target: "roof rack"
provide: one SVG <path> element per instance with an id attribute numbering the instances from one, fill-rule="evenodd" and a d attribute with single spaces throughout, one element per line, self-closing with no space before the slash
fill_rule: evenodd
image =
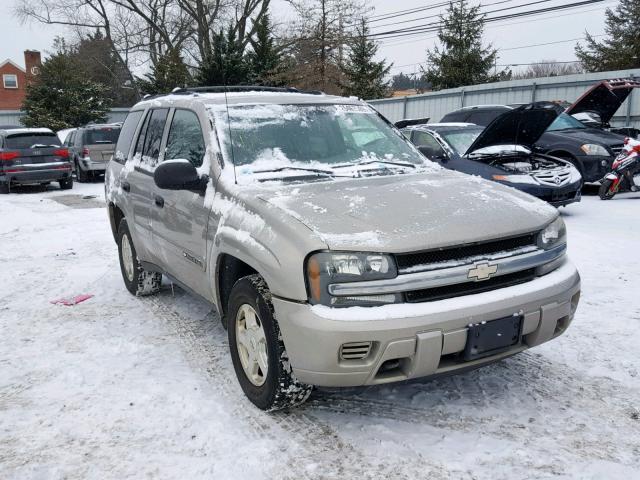
<path id="1" fill-rule="evenodd" d="M 161 97 L 172 94 L 175 95 L 186 94 L 209 93 L 226 93 L 249 92 L 253 91 L 262 92 L 298 93 L 303 94 L 324 95 L 324 92 L 317 90 L 300 90 L 294 87 L 277 87 L 254 85 L 231 85 L 229 86 L 214 86 L 192 87 L 178 87 L 174 89 L 169 93 L 158 94 L 154 95 L 145 95 L 142 100 L 147 100 Z"/>

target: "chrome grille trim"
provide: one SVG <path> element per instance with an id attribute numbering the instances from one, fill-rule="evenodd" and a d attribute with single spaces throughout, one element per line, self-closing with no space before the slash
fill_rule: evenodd
<path id="1" fill-rule="evenodd" d="M 566 254 L 566 245 L 562 245 L 549 250 L 538 249 L 532 252 L 493 260 L 484 260 L 453 267 L 399 275 L 392 279 L 359 282 L 341 283 L 332 284 L 328 286 L 329 293 L 334 296 L 378 295 L 378 294 L 399 293 L 483 280 L 476 280 L 470 279 L 470 270 L 481 264 L 489 264 L 497 267 L 491 278 L 541 266 L 554 261 Z"/>
<path id="2" fill-rule="evenodd" d="M 571 175 L 571 171 L 568 169 L 563 169 L 561 170 L 548 170 L 537 172 L 533 174 L 534 177 L 540 184 L 550 186 L 562 186 L 568 184 L 570 180 Z"/>

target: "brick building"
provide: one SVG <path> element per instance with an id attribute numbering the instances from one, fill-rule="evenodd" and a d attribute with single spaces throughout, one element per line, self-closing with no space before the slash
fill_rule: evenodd
<path id="1" fill-rule="evenodd" d="M 39 74 L 39 70 L 41 65 L 41 55 L 39 51 L 25 50 L 24 55 L 25 69 L 8 59 L 0 64 L 0 111 L 5 110 L 20 110 L 25 96 L 27 84 L 32 81 L 35 76 Z"/>

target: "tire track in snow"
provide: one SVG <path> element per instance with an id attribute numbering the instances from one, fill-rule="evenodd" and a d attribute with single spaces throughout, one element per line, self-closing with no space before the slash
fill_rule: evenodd
<path id="1" fill-rule="evenodd" d="M 159 295 L 141 298 L 146 307 L 175 331 L 184 348 L 190 365 L 214 382 L 217 390 L 228 399 L 233 416 L 246 425 L 260 438 L 281 438 L 281 434 L 274 430 L 282 430 L 297 446 L 294 451 L 280 452 L 287 455 L 284 471 L 278 472 L 278 478 L 289 479 L 357 478 L 374 480 L 382 477 L 415 479 L 421 478 L 432 469 L 431 478 L 449 478 L 439 465 L 430 465 L 429 460 L 423 458 L 416 464 L 409 465 L 386 461 L 360 452 L 355 446 L 343 441 L 333 427 L 314 417 L 311 406 L 269 414 L 259 410 L 246 399 L 237 381 L 229 355 L 225 331 L 218 320 L 212 321 L 209 315 L 202 319 L 190 318 L 177 312 L 171 304 L 179 300 L 180 294 L 174 298 L 161 291 Z"/>

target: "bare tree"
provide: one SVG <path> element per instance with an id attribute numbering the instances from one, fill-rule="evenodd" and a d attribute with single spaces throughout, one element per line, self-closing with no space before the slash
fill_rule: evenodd
<path id="1" fill-rule="evenodd" d="M 558 76 L 575 74 L 584 72 L 584 71 L 579 62 L 561 63 L 554 61 L 556 60 L 543 59 L 527 67 L 525 71 L 513 74 L 513 79 L 522 79 L 546 77 Z"/>

